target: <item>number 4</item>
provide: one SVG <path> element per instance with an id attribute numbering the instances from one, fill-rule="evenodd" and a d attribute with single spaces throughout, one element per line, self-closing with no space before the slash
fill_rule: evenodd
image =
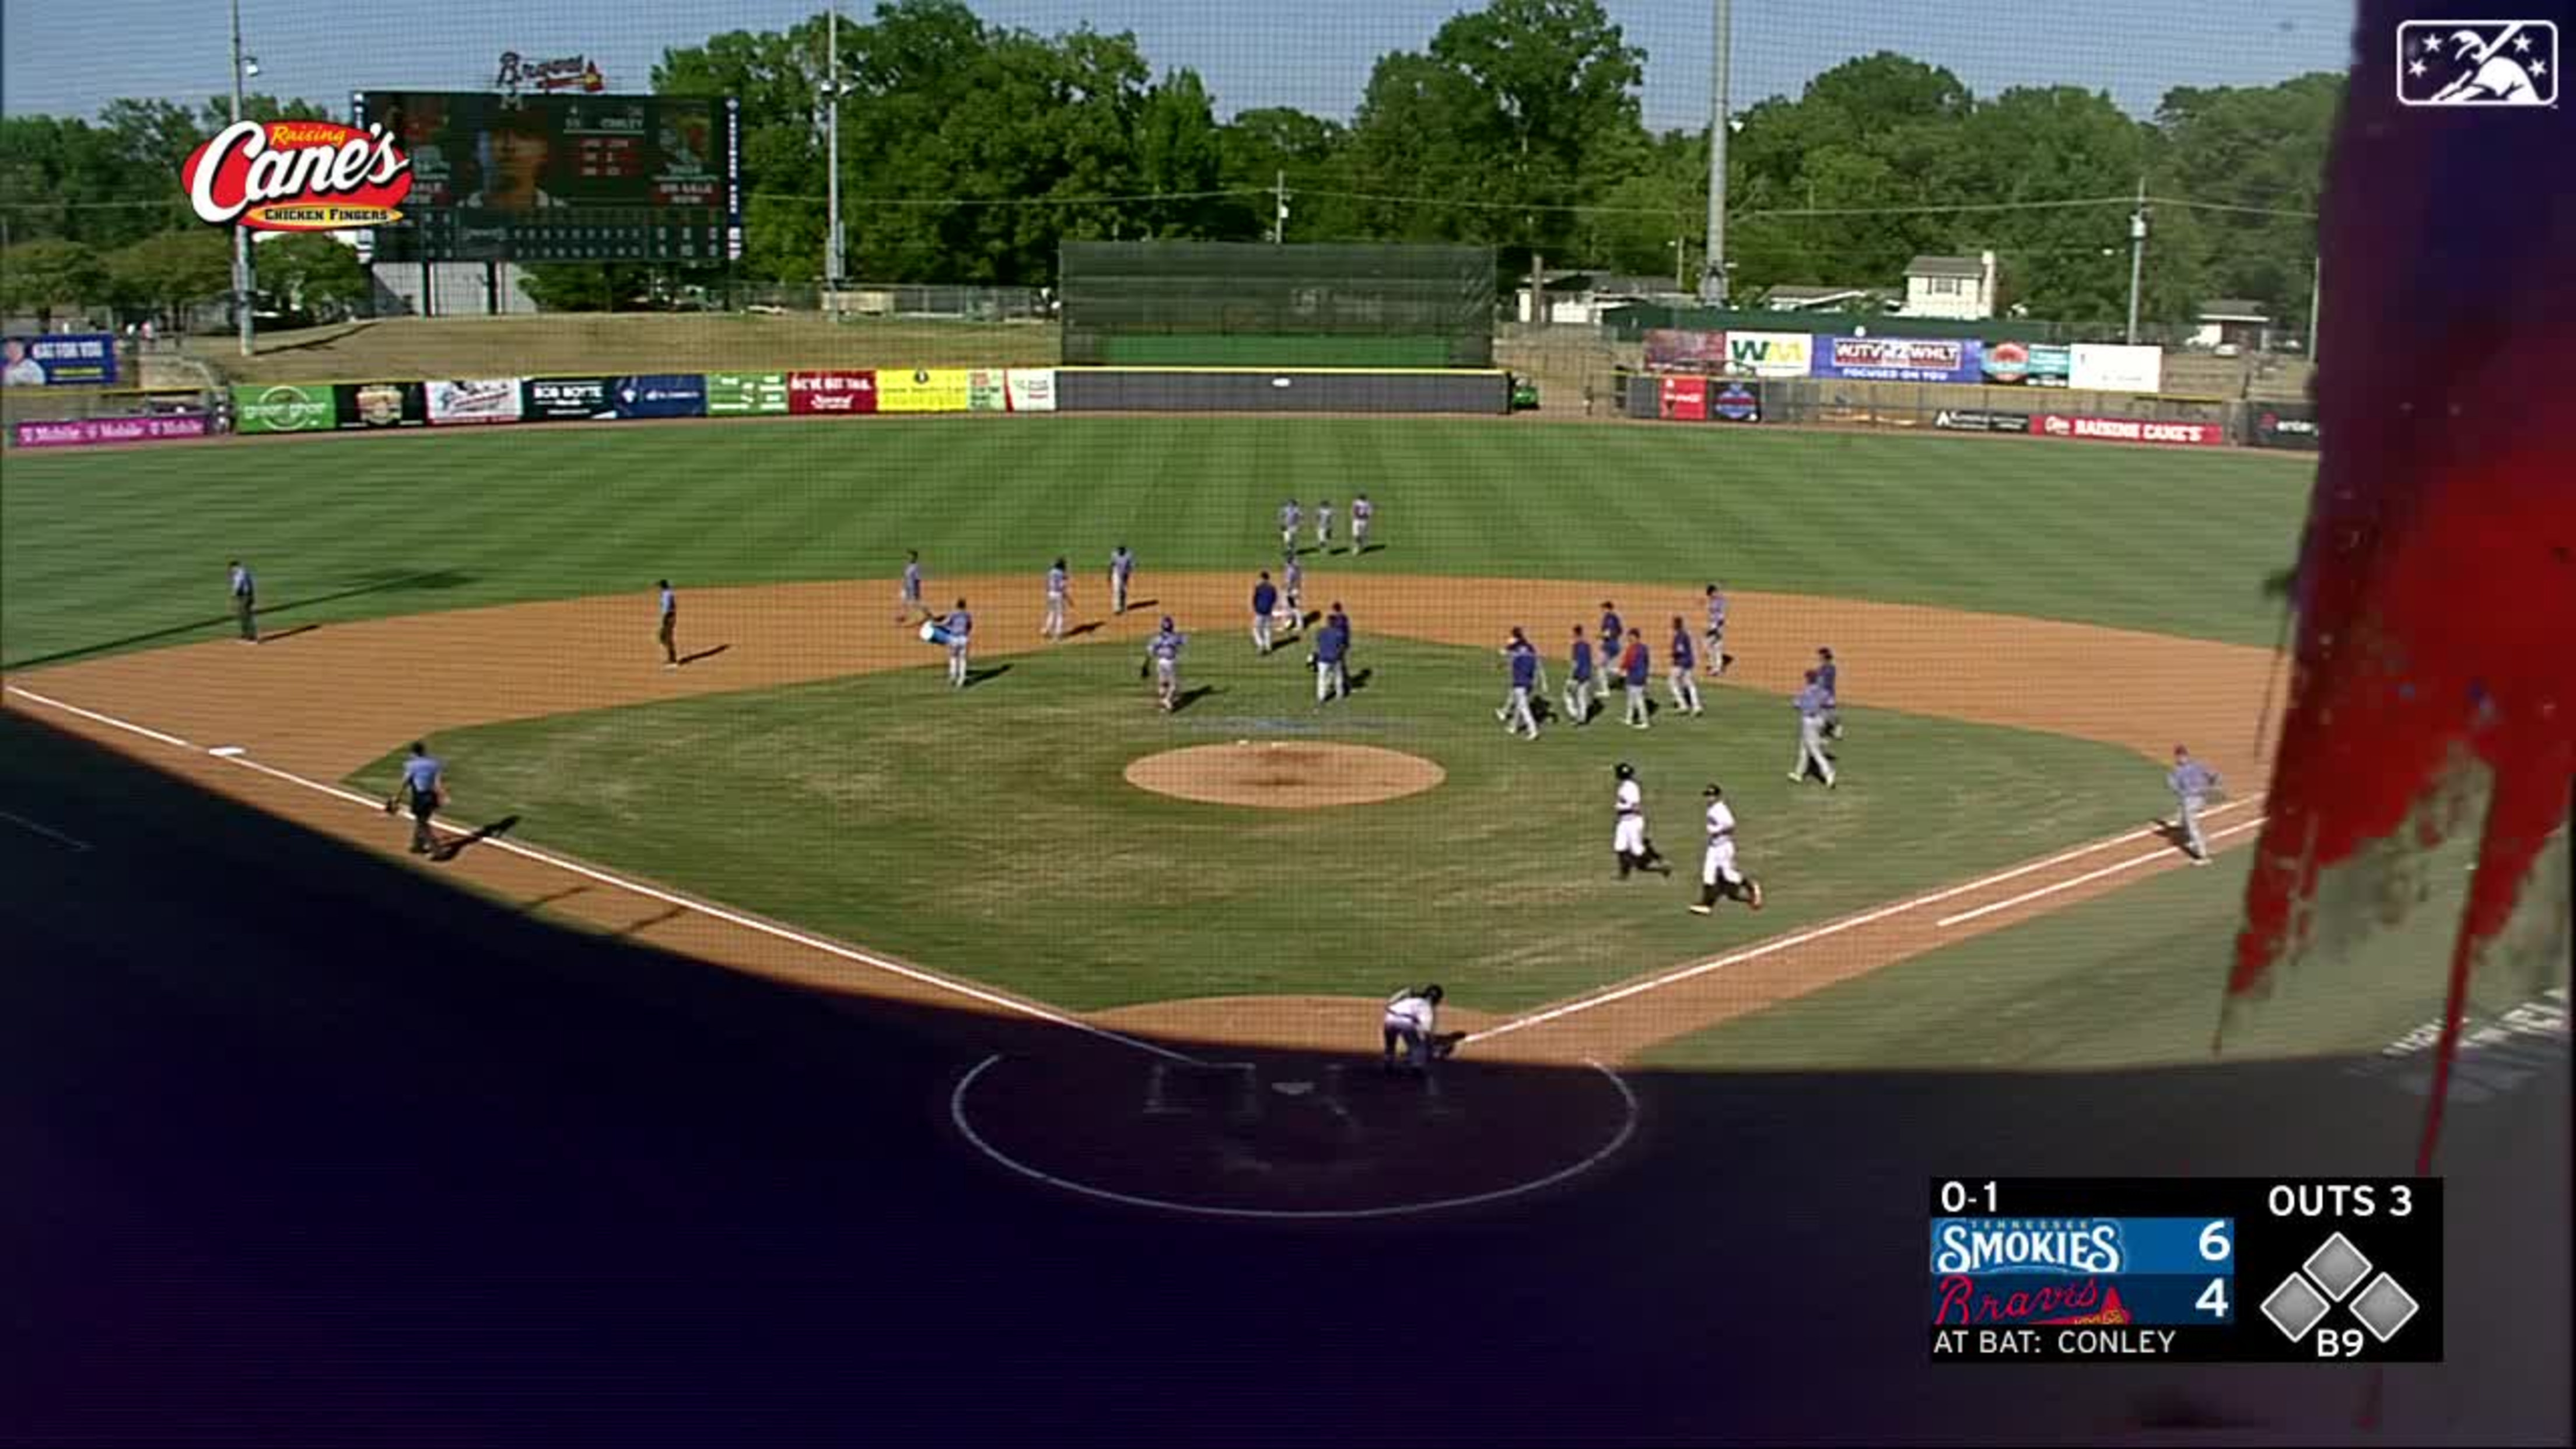
<path id="1" fill-rule="evenodd" d="M 2213 1316 L 2223 1319 L 2230 1313 L 2225 1278 L 2213 1278 L 2195 1302 L 2195 1309 L 2210 1312 Z"/>

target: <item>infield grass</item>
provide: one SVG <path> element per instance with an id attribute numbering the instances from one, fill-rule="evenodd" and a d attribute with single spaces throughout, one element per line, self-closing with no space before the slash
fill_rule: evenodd
<path id="1" fill-rule="evenodd" d="M 1730 586 L 2015 613 L 2267 646 L 2280 617 L 2259 584 L 2290 559 L 2314 465 L 2282 456 L 1997 440 L 1475 420 L 1060 417 L 642 424 L 219 442 L 80 455 L 8 454 L 0 481 L 0 663 L 19 669 L 74 655 L 223 636 L 225 560 L 251 560 L 276 626 L 636 589 L 663 575 L 693 586 L 892 575 L 906 547 L 921 548 L 934 573 L 1038 572 L 1059 552 L 1090 568 L 1126 540 L 1146 572 L 1245 568 L 1275 557 L 1278 502 L 1371 493 L 1385 548 L 1347 566 L 1360 571 Z"/>
<path id="2" fill-rule="evenodd" d="M 1213 690 L 1176 716 L 1155 711 L 1130 647 L 1080 644 L 1008 660 L 1009 669 L 963 692 L 948 690 L 932 648 L 919 669 L 474 728 L 440 738 L 460 794 L 485 815 L 520 815 L 519 838 L 1076 1010 L 1191 996 L 1292 993 L 1369 994 L 1430 972 L 1479 1009 L 1510 1010 L 1770 935 L 2134 824 L 2157 787 L 2154 771 L 2112 746 L 1912 716 L 1851 710 L 1839 791 L 1787 782 L 1794 718 L 1778 699 L 1712 684 L 1704 718 L 1662 716 L 1654 729 L 1550 727 L 1537 743 L 1508 738 L 1492 717 L 1501 691 L 1496 662 L 1482 652 L 1364 639 L 1365 686 L 1318 717 L 1299 649 L 1260 659 L 1232 632 L 1194 640 L 1184 684 Z M 1170 799 L 1125 783 L 1128 762 L 1159 750 L 1241 739 L 1344 739 L 1428 756 L 1448 772 L 1436 790 L 1385 803 L 1320 811 L 1235 808 Z M 1696 886 L 1700 785 L 1724 780 L 1742 821 L 1745 863 L 1772 893 L 1765 913 L 1687 914 Z M 1618 882 L 1609 846 L 1613 762 L 1635 762 L 1649 791 L 1649 820 L 1677 875 Z M 356 777 L 372 792 L 391 788 L 391 756 Z"/>

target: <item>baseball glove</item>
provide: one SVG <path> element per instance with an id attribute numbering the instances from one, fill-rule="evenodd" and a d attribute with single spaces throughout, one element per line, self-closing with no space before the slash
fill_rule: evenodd
<path id="1" fill-rule="evenodd" d="M 1429 1039 L 1429 1048 L 1432 1059 L 1441 1060 L 1451 1057 L 1467 1033 L 1461 1032 L 1433 1033 Z"/>
<path id="2" fill-rule="evenodd" d="M 1137 677 L 1141 680 L 1146 679 L 1150 673 L 1150 661 L 1140 660 Z"/>
<path id="3" fill-rule="evenodd" d="M 398 806 L 398 797 L 387 799 L 383 805 L 383 813 L 390 815 L 395 814 Z"/>

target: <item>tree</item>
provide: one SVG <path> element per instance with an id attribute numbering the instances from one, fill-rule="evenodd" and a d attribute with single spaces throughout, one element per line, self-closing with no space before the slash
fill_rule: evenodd
<path id="1" fill-rule="evenodd" d="M 1300 241 L 1336 241 L 1360 239 L 1363 234 L 1355 202 L 1344 193 L 1354 189 L 1349 172 L 1349 130 L 1338 123 L 1291 108 L 1254 108 L 1237 114 L 1219 133 L 1220 182 L 1229 189 L 1269 192 L 1284 178 L 1291 193 L 1288 237 Z M 1275 197 L 1229 197 L 1220 208 L 1232 217 L 1222 234 L 1237 236 L 1266 236 L 1275 216 Z"/>
<path id="2" fill-rule="evenodd" d="M 2165 95 L 2155 123 L 2166 150 L 2169 195 L 2255 210 L 2197 212 L 2189 233 L 2202 249 L 2196 260 L 2209 294 L 2255 299 L 2286 327 L 2306 325 L 2317 250 L 2317 221 L 2326 155 L 2346 84 L 2340 75 L 2316 72 L 2267 87 L 2178 88 Z"/>
<path id="3" fill-rule="evenodd" d="M 112 284 L 122 304 L 151 311 L 172 323 L 183 321 L 183 310 L 192 304 L 227 293 L 231 285 L 232 241 L 226 231 L 200 226 L 191 230 L 168 232 L 146 238 L 113 254 L 106 260 Z"/>
<path id="4" fill-rule="evenodd" d="M 307 315 L 319 320 L 337 320 L 360 312 L 372 298 L 371 282 L 354 249 L 323 233 L 295 233 L 259 243 L 255 249 L 256 277 L 262 290 L 277 301 L 280 310 Z"/>
<path id="5" fill-rule="evenodd" d="M 94 249 L 68 240 L 49 238 L 16 244 L 0 255 L 0 312 L 35 314 L 40 330 L 50 330 L 56 310 L 107 300 L 107 272 Z"/>
<path id="6" fill-rule="evenodd" d="M 1137 121 L 1136 168 L 1141 192 L 1179 196 L 1216 191 L 1223 183 L 1222 145 L 1210 98 L 1197 72 L 1185 68 L 1166 77 L 1147 94 Z M 1239 217 L 1229 216 L 1215 196 L 1202 196 L 1153 205 L 1144 220 L 1151 235 L 1161 238 L 1211 238 L 1229 233 L 1242 236 Z"/>

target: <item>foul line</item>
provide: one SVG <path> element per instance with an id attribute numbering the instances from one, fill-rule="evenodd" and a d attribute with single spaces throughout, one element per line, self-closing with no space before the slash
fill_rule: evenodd
<path id="1" fill-rule="evenodd" d="M 18 826 L 30 832 L 52 840 L 77 852 L 88 852 L 93 848 L 90 844 L 25 817 L 6 811 L 0 811 L 0 819 Z"/>
<path id="2" fill-rule="evenodd" d="M 1625 1080 L 1601 1062 L 1587 1059 L 1585 1063 L 1605 1077 L 1621 1098 L 1624 1116 L 1617 1131 L 1607 1143 L 1580 1160 L 1537 1179 L 1476 1194 L 1367 1208 L 1341 1209 L 1260 1209 L 1195 1204 L 1128 1194 L 1061 1177 L 1010 1158 L 976 1132 L 966 1112 L 965 1099 L 976 1081 L 1004 1058 L 994 1054 L 967 1071 L 951 1094 L 951 1121 L 965 1139 L 992 1161 L 1017 1174 L 1065 1191 L 1126 1206 L 1215 1218 L 1284 1221 L 1360 1220 L 1425 1214 L 1493 1203 L 1536 1193 L 1591 1170 L 1621 1150 L 1635 1134 L 1640 1112 L 1639 1100 Z"/>
<path id="3" fill-rule="evenodd" d="M 1470 1044 L 1566 1017 L 1806 944 L 2128 842 L 2161 834 L 2161 827 L 2146 827 L 2079 847 L 1954 886 L 1863 912 L 1719 957 L 1503 1023 L 1466 1036 L 1462 1044 Z M 2225 803 L 2205 813 L 2212 816 L 2253 803 L 2260 795 Z"/>
<path id="4" fill-rule="evenodd" d="M 2100 879 L 2141 865 L 2172 858 L 2170 851 L 2159 851 L 2138 856 L 1996 902 L 1938 920 L 1935 927 L 1943 928 L 1973 920 Z M 2265 817 L 2258 816 L 2249 821 L 2209 833 L 2210 841 L 2220 840 L 2262 826 Z"/>
<path id="5" fill-rule="evenodd" d="M 931 988 L 1188 1065 L 1203 1065 L 1198 1058 L 1035 1005 L 704 902 L 695 900 L 496 836 L 476 842 L 650 899 L 863 965 Z M 200 751 L 184 740 L 11 686 L 8 692 L 110 726 L 162 741 L 375 811 L 381 809 L 381 801 L 264 764 L 230 748 Z M 471 836 L 476 832 L 453 824 L 434 822 L 434 829 L 457 836 Z"/>

